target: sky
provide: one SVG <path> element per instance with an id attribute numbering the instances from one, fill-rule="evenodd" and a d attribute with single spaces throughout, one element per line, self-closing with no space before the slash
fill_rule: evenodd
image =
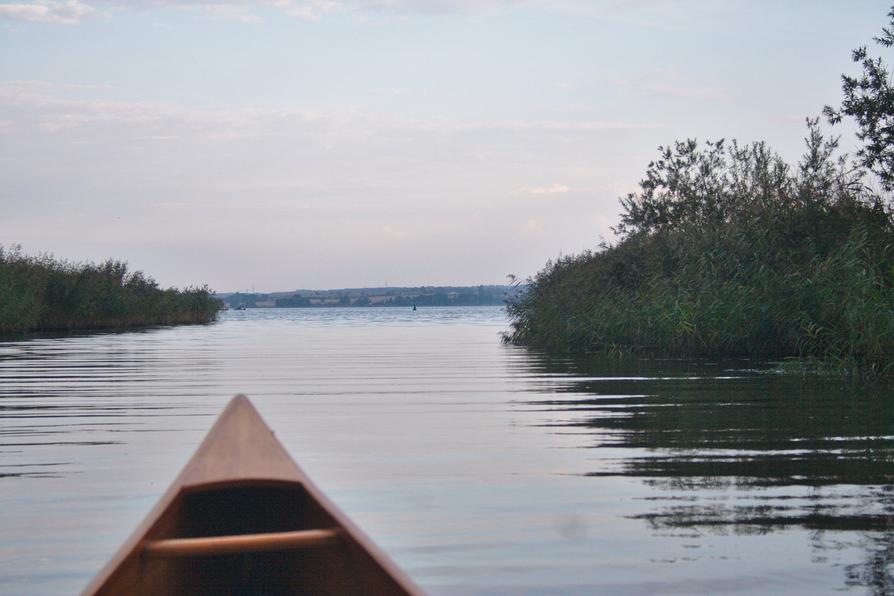
<path id="1" fill-rule="evenodd" d="M 856 73 L 849 52 L 879 34 L 891 5 L 880 1 L 658 0 L 276 0 L 216 3 L 185 0 L 0 0 L 0 245 L 21 244 L 26 254 L 49 253 L 72 261 L 122 259 L 168 286 L 207 284 L 219 291 L 505 283 L 508 273 L 525 279 L 559 255 L 574 254 L 612 240 L 621 196 L 636 189 L 658 147 L 683 138 L 765 140 L 792 162 L 801 154 L 806 118 L 841 100 L 841 73 Z M 833 129 L 849 152 L 856 147 L 846 124 Z"/>

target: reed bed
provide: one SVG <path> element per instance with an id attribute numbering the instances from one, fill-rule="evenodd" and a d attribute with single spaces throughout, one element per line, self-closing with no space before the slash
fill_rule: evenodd
<path id="1" fill-rule="evenodd" d="M 865 175 L 843 158 L 834 157 L 837 141 L 823 138 L 815 121 L 808 121 L 807 151 L 799 164 L 791 167 L 762 143 L 744 146 L 688 141 L 660 150 L 660 158 L 650 165 L 639 191 L 623 199 L 618 243 L 549 262 L 530 282 L 528 293 L 508 306 L 512 322 L 506 341 L 564 353 L 604 352 L 699 356 L 799 357 L 839 367 L 891 374 L 894 351 L 894 219 L 884 199 L 865 185 Z"/>
<path id="2" fill-rule="evenodd" d="M 49 255 L 27 256 L 17 246 L 9 248 L 0 247 L 0 332 L 5 334 L 35 331 L 61 331 L 120 328 L 159 325 L 206 323 L 216 318 L 221 303 L 213 298 L 207 287 L 191 287 L 183 290 L 159 288 L 156 282 L 139 271 L 129 272 L 126 263 L 110 260 L 100 263 L 72 263 L 56 259 Z"/>

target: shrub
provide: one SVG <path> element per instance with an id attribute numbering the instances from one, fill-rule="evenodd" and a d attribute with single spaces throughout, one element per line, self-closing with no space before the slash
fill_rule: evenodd
<path id="1" fill-rule="evenodd" d="M 806 151 L 800 163 L 793 168 L 761 142 L 748 145 L 687 141 L 661 150 L 659 159 L 650 164 L 639 191 L 623 198 L 618 244 L 551 262 L 530 281 L 529 293 L 508 307 L 513 326 L 506 340 L 561 352 L 628 351 L 682 355 L 731 355 L 812 357 L 879 370 L 887 369 L 894 346 L 894 220 L 882 199 L 862 185 L 862 174 L 844 158 L 835 158 L 836 140 L 822 137 L 816 120 L 808 120 Z"/>

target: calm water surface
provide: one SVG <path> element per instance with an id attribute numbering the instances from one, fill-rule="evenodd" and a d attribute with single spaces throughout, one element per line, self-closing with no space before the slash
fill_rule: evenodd
<path id="1" fill-rule="evenodd" d="M 423 587 L 432 594 L 604 593 L 609 594 L 798 594 L 894 592 L 894 461 L 894 410 L 890 388 L 860 387 L 840 381 L 760 374 L 744 362 L 584 361 L 553 360 L 498 342 L 507 321 L 498 308 L 435 309 L 274 309 L 226 313 L 217 325 L 0 343 L 0 594 L 67 594 L 80 590 L 144 516 L 190 456 L 230 396 L 246 392 L 292 454 L 321 487 Z"/>

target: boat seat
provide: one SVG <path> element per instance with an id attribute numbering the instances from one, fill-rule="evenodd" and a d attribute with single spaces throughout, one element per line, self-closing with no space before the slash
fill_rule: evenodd
<path id="1" fill-rule="evenodd" d="M 337 528 L 294 531 L 207 537 L 152 540 L 144 542 L 143 551 L 147 556 L 162 557 L 183 557 L 220 555 L 238 553 L 291 550 L 335 546 L 341 542 L 341 530 Z"/>

